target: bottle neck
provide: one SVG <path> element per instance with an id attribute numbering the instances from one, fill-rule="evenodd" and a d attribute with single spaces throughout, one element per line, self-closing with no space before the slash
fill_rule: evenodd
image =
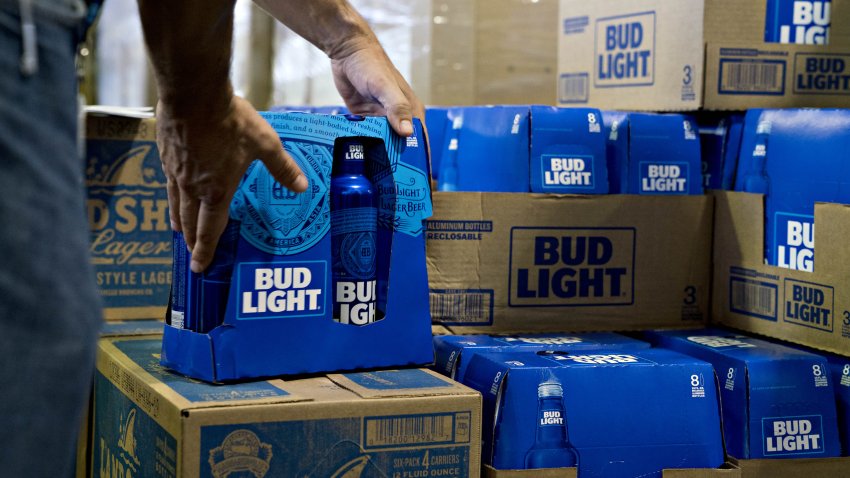
<path id="1" fill-rule="evenodd" d="M 567 425 L 562 397 L 549 397 L 539 398 L 538 411 L 538 417 L 536 439 L 537 443 L 567 444 L 569 440 Z"/>

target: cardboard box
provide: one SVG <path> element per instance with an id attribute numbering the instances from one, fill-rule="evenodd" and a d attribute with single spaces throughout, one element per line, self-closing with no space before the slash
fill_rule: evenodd
<path id="1" fill-rule="evenodd" d="M 843 246 L 850 223 L 850 213 L 846 205 L 819 203 L 815 205 L 815 227 L 818 244 L 814 273 L 764 265 L 764 199 L 762 195 L 736 192 L 718 191 L 713 194 L 716 200 L 714 244 L 714 265 L 712 309 L 713 322 L 731 327 L 836 353 L 850 357 L 850 285 L 847 281 L 846 265 L 850 263 L 850 250 Z M 795 298 L 795 291 L 805 290 L 808 301 Z"/>
<path id="2" fill-rule="evenodd" d="M 240 472 L 258 476 L 334 476 L 391 477 L 424 470 L 449 476 L 478 477 L 480 470 L 480 419 L 481 399 L 478 393 L 427 370 L 413 369 L 325 376 L 284 382 L 277 380 L 220 386 L 201 383 L 164 371 L 159 365 L 159 340 L 141 339 L 113 339 L 100 341 L 95 388 L 92 460 L 92 476 L 156 476 L 173 477 L 228 476 Z"/>
<path id="3" fill-rule="evenodd" d="M 643 350 L 602 350 L 545 355 L 534 352 L 487 352 L 474 355 L 463 382 L 482 392 L 484 403 L 482 461 L 496 469 L 512 470 L 534 468 L 578 467 L 581 476 L 612 478 L 661 475 L 663 468 L 693 467 L 714 468 L 724 463 L 718 394 L 711 364 L 667 350 L 647 349 Z"/>
<path id="4" fill-rule="evenodd" d="M 99 335 L 103 338 L 132 337 L 154 337 L 162 335 L 164 324 L 161 320 L 130 320 L 126 321 L 116 321 L 104 322 Z M 83 478 L 89 476 L 91 463 L 91 433 L 92 399 L 90 395 L 82 418 L 80 432 L 78 436 L 75 460 L 75 478 Z"/>
<path id="5" fill-rule="evenodd" d="M 462 383 L 464 375 L 474 354 L 482 352 L 527 351 L 557 351 L 572 352 L 592 350 L 628 350 L 649 348 L 650 344 L 624 335 L 608 332 L 590 332 L 570 334 L 545 334 L 502 336 L 490 335 L 450 335 L 434 338 L 435 358 L 434 370 Z"/>
<path id="6" fill-rule="evenodd" d="M 280 186 L 263 164 L 256 160 L 248 169 L 231 203 L 229 222 L 216 251 L 216 257 L 203 275 L 191 272 L 185 246 L 175 246 L 175 273 L 169 326 L 165 328 L 161 364 L 183 374 L 211 382 L 221 382 L 249 378 L 429 364 L 433 361 L 425 257 L 424 219 L 431 215 L 430 186 L 427 163 L 427 146 L 420 121 L 414 119 L 415 134 L 404 139 L 393 132 L 386 118 L 315 115 L 298 113 L 262 113 L 279 135 L 284 147 L 309 178 L 310 188 L 297 195 Z M 349 137 L 362 137 L 368 159 L 368 174 L 375 193 L 376 209 L 362 208 L 354 218 L 331 213 L 331 180 L 334 145 Z M 375 279 L 366 295 L 376 295 L 372 310 L 381 320 L 359 325 L 333 315 L 333 302 L 344 294 L 333 290 L 333 268 L 341 263 L 362 268 L 358 260 L 365 251 L 374 258 Z M 332 226 L 341 224 L 358 232 L 356 220 L 371 221 L 374 233 L 348 236 L 355 247 L 339 248 L 351 254 L 332 254 Z"/>
<path id="7" fill-rule="evenodd" d="M 740 478 L 788 478 L 811 477 L 833 477 L 837 478 L 845 476 L 850 465 L 850 458 L 822 458 L 774 460 L 768 459 L 746 460 L 738 460 L 730 458 L 731 463 L 740 469 Z"/>
<path id="8" fill-rule="evenodd" d="M 711 196 L 569 196 L 497 193 L 434 193 L 434 214 L 427 226 L 427 258 L 433 323 L 450 326 L 454 333 L 514 333 L 611 330 L 634 330 L 658 327 L 681 327 L 702 324 L 708 319 L 712 201 Z"/>
<path id="9" fill-rule="evenodd" d="M 171 280 L 171 266 L 172 248 L 166 184 L 155 140 L 155 120 L 90 112 L 86 117 L 86 165 L 87 209 L 92 241 L 90 250 L 106 319 L 162 319 L 165 314 Z"/>
<path id="10" fill-rule="evenodd" d="M 558 96 L 560 104 L 583 104 L 606 109 L 669 110 L 683 111 L 701 109 L 738 110 L 757 107 L 828 106 L 850 106 L 850 79 L 847 69 L 850 54 L 850 1 L 832 0 L 829 45 L 802 45 L 765 42 L 766 22 L 775 17 L 776 10 L 767 8 L 767 0 L 741 2 L 736 0 L 605 0 L 590 2 L 582 0 L 561 0 L 558 33 Z M 793 8 L 789 1 L 779 8 Z"/>
<path id="11" fill-rule="evenodd" d="M 723 433 L 728 454 L 737 458 L 754 459 L 822 458 L 840 456 L 841 446 L 838 433 L 835 391 L 826 358 L 789 347 L 716 329 L 672 331 L 648 331 L 644 337 L 656 345 L 704 360 L 712 364 L 719 384 L 723 419 Z"/>

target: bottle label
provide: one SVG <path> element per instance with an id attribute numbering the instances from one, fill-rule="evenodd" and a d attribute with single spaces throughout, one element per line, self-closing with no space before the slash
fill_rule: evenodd
<path id="1" fill-rule="evenodd" d="M 347 208 L 331 213 L 333 250 L 334 257 L 339 259 L 341 267 L 334 269 L 335 277 L 340 278 L 369 279 L 375 277 L 376 269 L 376 237 L 377 209 L 369 207 L 362 207 L 358 208 Z"/>

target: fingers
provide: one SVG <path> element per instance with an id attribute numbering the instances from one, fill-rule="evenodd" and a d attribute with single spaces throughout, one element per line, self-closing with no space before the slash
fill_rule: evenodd
<path id="1" fill-rule="evenodd" d="M 308 180 L 296 163 L 285 151 L 277 135 L 267 123 L 263 122 L 268 131 L 261 135 L 258 141 L 258 157 L 265 165 L 272 176 L 282 185 L 292 191 L 300 193 L 306 191 L 308 186 Z"/>
<path id="2" fill-rule="evenodd" d="M 409 136 L 414 133 L 412 121 L 414 114 L 413 107 L 410 101 L 396 82 L 385 79 L 379 83 L 377 99 L 383 105 L 392 128 L 401 136 Z"/>
<path id="3" fill-rule="evenodd" d="M 221 200 L 214 203 L 201 202 L 197 217 L 197 234 L 195 238 L 190 267 L 192 272 L 199 273 L 203 272 L 213 260 L 220 237 L 226 226 L 229 219 L 229 203 Z"/>
<path id="4" fill-rule="evenodd" d="M 179 204 L 180 226 L 184 235 L 184 239 L 190 252 L 194 251 L 197 234 L 196 228 L 197 226 L 198 213 L 200 202 L 196 195 L 189 193 L 186 189 L 180 188 L 178 193 L 179 195 Z"/>
<path id="5" fill-rule="evenodd" d="M 166 185 L 169 209 L 169 215 L 171 228 L 173 231 L 180 232 L 182 231 L 180 215 L 180 191 L 175 179 L 167 176 L 167 183 Z"/>

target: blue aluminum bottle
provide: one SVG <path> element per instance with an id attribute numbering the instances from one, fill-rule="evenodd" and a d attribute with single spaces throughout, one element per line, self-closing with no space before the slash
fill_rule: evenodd
<path id="1" fill-rule="evenodd" d="M 538 418 L 535 444 L 526 454 L 526 469 L 573 467 L 578 467 L 578 453 L 569 441 L 563 396 L 563 390 L 560 383 L 553 381 L 549 381 L 538 384 Z"/>
<path id="2" fill-rule="evenodd" d="M 330 194 L 332 261 L 332 276 L 333 317 L 338 323 L 362 326 L 373 322 L 379 318 L 376 311 L 377 199 L 374 186 L 366 176 L 366 146 L 361 138 L 344 138 L 335 144 Z"/>

